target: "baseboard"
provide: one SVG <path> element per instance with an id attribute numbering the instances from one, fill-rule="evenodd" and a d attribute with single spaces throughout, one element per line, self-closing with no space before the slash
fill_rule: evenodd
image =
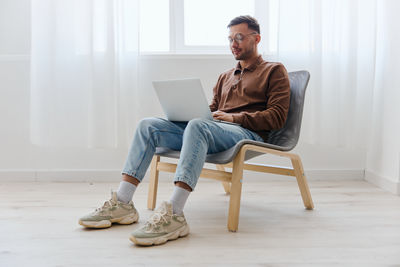
<path id="1" fill-rule="evenodd" d="M 3 182 L 115 182 L 120 180 L 121 172 L 120 170 L 93 170 L 89 169 L 85 170 L 70 170 L 57 169 L 53 170 L 0 170 L 0 181 Z M 318 180 L 364 180 L 364 170 L 307 170 L 305 172 L 306 176 L 309 181 Z M 282 179 L 283 176 L 270 174 L 245 171 L 244 177 L 247 182 L 255 181 L 256 182 L 264 181 L 267 179 Z M 174 174 L 161 172 L 159 180 L 162 181 L 171 181 Z M 288 179 L 292 179 L 289 176 Z"/>
<path id="2" fill-rule="evenodd" d="M 323 170 L 316 169 L 312 170 L 306 170 L 305 175 L 308 181 L 331 180 L 339 181 L 342 180 L 364 180 L 364 170 L 333 170 L 325 169 Z M 245 171 L 244 178 L 245 176 L 246 181 L 256 181 L 258 182 L 267 180 L 265 179 L 273 180 L 282 179 L 283 177 L 286 179 L 294 179 L 294 177 L 288 176 L 277 175 L 266 173 L 257 172 Z"/>
<path id="3" fill-rule="evenodd" d="M 119 182 L 121 173 L 120 170 L 65 170 L 59 169 L 57 170 L 0 170 L 0 182 Z M 364 180 L 394 194 L 400 195 L 400 182 L 396 182 L 384 177 L 370 171 L 358 170 L 321 170 L 316 169 L 312 170 L 306 170 L 305 173 L 308 181 L 328 180 Z M 246 182 L 258 182 L 270 180 L 282 179 L 283 176 L 287 179 L 291 179 L 291 177 L 245 171 L 244 177 Z M 160 172 L 159 182 L 167 182 L 172 181 L 173 177 L 172 173 Z M 148 181 L 147 176 L 144 182 Z"/>
<path id="4" fill-rule="evenodd" d="M 29 61 L 31 57 L 29 54 L 0 54 L 0 61 Z"/>
<path id="5" fill-rule="evenodd" d="M 357 169 L 335 170 L 321 170 L 316 169 L 312 170 L 306 170 L 305 173 L 307 177 L 307 179 L 311 181 L 316 180 L 364 180 L 364 177 L 365 173 L 363 169 Z"/>
<path id="6" fill-rule="evenodd" d="M 400 182 L 396 182 L 391 180 L 386 177 L 384 177 L 373 172 L 365 170 L 365 179 L 366 181 L 375 185 L 385 190 L 397 195 L 400 195 Z"/>
<path id="7" fill-rule="evenodd" d="M 121 174 L 121 170 L 92 170 L 88 169 L 84 170 L 69 170 L 58 169 L 54 170 L 0 170 L 0 181 L 7 182 L 108 182 L 119 181 Z"/>

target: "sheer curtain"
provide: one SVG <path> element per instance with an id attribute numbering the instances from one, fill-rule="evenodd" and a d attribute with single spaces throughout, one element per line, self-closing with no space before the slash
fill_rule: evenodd
<path id="1" fill-rule="evenodd" d="M 31 139 L 34 144 L 45 145 L 92 147 L 116 147 L 120 142 L 128 143 L 135 124 L 137 111 L 131 111 L 127 108 L 134 105 L 137 91 L 138 15 L 138 0 L 32 0 Z M 368 140 L 368 127 L 372 113 L 373 97 L 376 92 L 376 75 L 377 13 L 382 1 L 372 0 L 271 0 L 270 17 L 274 18 L 275 29 L 263 35 L 273 52 L 267 59 L 283 62 L 289 70 L 306 69 L 310 71 L 311 78 L 307 94 L 302 131 L 302 142 L 339 148 L 364 148 Z"/>
<path id="2" fill-rule="evenodd" d="M 368 123 L 370 119 L 375 79 L 377 4 L 376 0 L 356 0 L 352 1 L 344 0 L 325 1 L 303 0 L 272 0 L 275 4 L 270 12 L 274 12 L 276 19 L 275 24 L 277 29 L 270 31 L 276 34 L 272 39 L 277 41 L 271 45 L 277 50 L 273 59 L 284 63 L 291 70 L 307 69 L 312 74 L 307 94 L 302 131 L 302 141 L 307 143 L 340 148 L 364 148 L 367 140 Z"/>
<path id="3" fill-rule="evenodd" d="M 129 107 L 134 105 L 137 82 L 138 26 L 138 0 L 32 0 L 31 9 L 32 18 L 31 85 L 31 140 L 33 144 L 43 146 L 57 146 L 103 148 L 114 148 L 121 144 L 127 144 L 135 124 L 134 112 L 129 112 Z"/>

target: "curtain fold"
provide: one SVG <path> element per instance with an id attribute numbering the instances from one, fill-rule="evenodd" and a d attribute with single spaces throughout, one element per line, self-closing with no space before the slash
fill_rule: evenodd
<path id="1" fill-rule="evenodd" d="M 278 10 L 277 20 L 274 24 L 278 25 L 275 38 L 276 54 L 271 59 L 283 62 L 289 70 L 307 69 L 311 74 L 311 78 L 307 93 L 302 131 L 302 142 L 339 148 L 365 148 L 367 138 L 368 120 L 371 114 L 372 96 L 374 88 L 376 47 L 376 0 L 350 1 L 345 0 L 325 1 L 303 0 L 277 0 Z"/>
<path id="2" fill-rule="evenodd" d="M 33 0 L 31 6 L 32 22 L 31 51 L 31 126 L 30 130 L 32 143 L 41 146 L 55 146 L 101 148 L 114 148 L 128 143 L 135 124 L 135 114 L 127 109 L 136 102 L 134 94 L 137 87 L 138 29 L 138 0 Z"/>

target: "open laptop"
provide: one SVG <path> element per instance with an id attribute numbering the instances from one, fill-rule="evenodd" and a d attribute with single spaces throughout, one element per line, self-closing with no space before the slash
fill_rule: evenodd
<path id="1" fill-rule="evenodd" d="M 239 125 L 240 124 L 223 121 L 213 119 L 200 79 L 196 78 L 190 79 L 171 80 L 157 81 L 152 81 L 153 85 L 167 119 L 171 121 L 189 121 L 195 118 L 201 118 L 229 124 Z"/>

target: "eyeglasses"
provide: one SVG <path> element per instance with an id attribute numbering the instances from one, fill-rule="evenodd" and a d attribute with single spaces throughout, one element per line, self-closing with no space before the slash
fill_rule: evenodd
<path id="1" fill-rule="evenodd" d="M 242 43 L 247 36 L 255 34 L 259 34 L 256 32 L 252 32 L 252 33 L 245 35 L 244 35 L 240 33 L 236 34 L 233 38 L 229 36 L 228 39 L 229 43 L 232 44 L 233 42 L 234 41 L 240 44 L 241 43 Z"/>

